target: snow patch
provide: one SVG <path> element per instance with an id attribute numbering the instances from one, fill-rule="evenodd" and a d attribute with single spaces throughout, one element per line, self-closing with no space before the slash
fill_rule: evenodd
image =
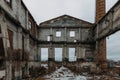
<path id="1" fill-rule="evenodd" d="M 47 69 L 48 69 L 48 64 L 41 64 L 41 66 Z"/>
<path id="2" fill-rule="evenodd" d="M 43 77 L 49 80 L 86 80 L 88 79 L 84 76 L 79 75 L 75 75 L 72 71 L 67 68 L 62 66 L 62 67 L 58 69 L 54 72 L 48 75 L 47 75 Z"/>
<path id="3" fill-rule="evenodd" d="M 1 70 L 0 73 L 0 77 L 1 79 L 4 75 L 5 77 L 5 70 Z"/>

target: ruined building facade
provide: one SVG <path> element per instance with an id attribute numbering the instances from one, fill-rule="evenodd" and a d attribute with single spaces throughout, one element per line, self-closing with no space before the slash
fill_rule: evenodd
<path id="1" fill-rule="evenodd" d="M 46 48 L 47 48 L 49 53 L 48 54 L 49 59 L 47 59 L 51 62 L 52 61 L 58 62 L 61 61 L 66 62 L 83 62 L 87 61 L 88 62 L 94 62 L 95 58 L 94 56 L 95 56 L 94 52 L 95 46 L 93 39 L 93 35 L 90 30 L 90 29 L 93 25 L 94 24 L 75 18 L 67 15 L 63 15 L 63 16 L 58 17 L 42 23 L 39 26 L 39 42 L 38 47 L 39 45 L 39 50 Z M 61 51 L 62 60 L 60 59 L 61 60 L 57 59 L 56 61 L 55 55 L 56 56 L 58 52 L 58 56 Z M 70 54 L 74 54 L 73 56 L 74 60 L 71 61 L 69 55 L 72 55 Z M 93 63 L 92 65 L 91 63 L 91 67 L 94 67 Z M 50 64 L 51 67 L 54 64 Z M 79 67 L 82 66 L 80 63 Z M 41 52 L 43 51 L 38 51 Z M 74 63 L 73 65 L 75 65 Z M 88 65 L 90 65 L 89 63 Z"/>
<path id="2" fill-rule="evenodd" d="M 38 51 L 37 42 L 38 30 L 38 26 L 33 18 L 31 14 L 28 10 L 24 4 L 22 0 L 0 0 L 0 64 L 1 74 L 5 76 L 5 80 L 21 79 L 27 77 L 27 76 L 29 73 L 29 68 L 34 65 L 35 67 L 35 60 L 37 64 L 38 58 L 37 60 L 38 56 L 37 51 Z"/>
<path id="3" fill-rule="evenodd" d="M 0 78 L 5 78 L 5 80 L 20 80 L 32 77 L 31 74 L 33 68 L 36 67 L 39 69 L 41 62 L 41 58 L 42 50 L 45 49 L 48 51 L 48 61 L 49 67 L 51 67 L 58 62 L 59 62 L 59 59 L 55 61 L 55 55 L 58 51 L 55 50 L 60 50 L 59 53 L 61 52 L 63 57 L 62 57 L 61 61 L 66 63 L 62 63 L 62 65 L 67 65 L 68 67 L 72 64 L 78 68 L 78 69 L 84 66 L 88 66 L 92 69 L 97 67 L 101 68 L 105 68 L 106 66 L 105 62 L 106 60 L 106 42 L 105 37 L 113 33 L 118 30 L 119 30 L 120 22 L 120 1 L 118 1 L 114 7 L 106 14 L 105 13 L 105 0 L 96 0 L 96 22 L 95 24 L 84 21 L 80 19 L 75 18 L 68 15 L 64 15 L 44 22 L 42 23 L 38 26 L 36 22 L 31 14 L 24 4 L 22 0 L 0 0 L 0 75 L 1 73 Z M 75 54 L 74 58 L 74 62 L 73 60 L 69 65 L 69 53 L 71 53 L 70 49 L 72 49 L 74 54 Z"/>

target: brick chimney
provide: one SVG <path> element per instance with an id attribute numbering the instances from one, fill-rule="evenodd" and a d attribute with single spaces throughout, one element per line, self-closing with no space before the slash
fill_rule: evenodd
<path id="1" fill-rule="evenodd" d="M 100 64 L 101 68 L 103 69 L 106 68 L 106 38 L 102 39 L 101 40 L 96 42 L 97 49 L 96 49 L 98 53 L 97 53 L 97 60 L 99 65 Z M 96 17 L 95 17 L 95 22 L 98 23 L 101 18 L 105 15 L 105 11 L 106 11 L 106 5 L 105 5 L 105 2 L 106 0 L 96 0 Z M 98 48 L 99 48 L 99 49 Z M 99 51 L 98 51 L 99 50 Z"/>
<path id="2" fill-rule="evenodd" d="M 105 0 L 96 0 L 96 19 L 95 17 L 96 24 L 105 14 L 105 9 L 106 11 L 105 7 L 106 5 L 105 4 Z"/>

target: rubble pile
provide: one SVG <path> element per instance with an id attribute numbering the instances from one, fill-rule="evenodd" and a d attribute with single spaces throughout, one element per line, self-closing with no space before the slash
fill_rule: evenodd
<path id="1" fill-rule="evenodd" d="M 67 68 L 62 66 L 63 67 L 61 67 L 54 72 L 48 75 L 47 75 L 43 77 L 49 80 L 86 80 L 88 79 L 84 76 L 76 75 L 72 72 L 70 72 L 72 71 Z"/>

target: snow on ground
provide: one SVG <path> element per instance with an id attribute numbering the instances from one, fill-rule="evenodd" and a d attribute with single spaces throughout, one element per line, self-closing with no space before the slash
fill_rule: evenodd
<path id="1" fill-rule="evenodd" d="M 49 80 L 86 80 L 88 79 L 84 76 L 76 75 L 67 68 L 63 67 L 62 67 L 58 69 L 54 72 L 49 75 L 44 76 L 44 78 L 48 79 Z"/>
<path id="2" fill-rule="evenodd" d="M 48 64 L 41 64 L 41 66 L 47 69 L 48 69 Z"/>
<path id="3" fill-rule="evenodd" d="M 4 75 L 5 77 L 5 70 L 0 70 L 0 77 L 1 79 Z"/>

